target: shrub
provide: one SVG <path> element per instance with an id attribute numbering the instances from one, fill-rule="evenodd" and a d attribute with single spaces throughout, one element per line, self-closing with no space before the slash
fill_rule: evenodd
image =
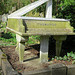
<path id="1" fill-rule="evenodd" d="M 60 6 L 58 10 L 58 15 L 55 17 L 59 18 L 70 19 L 71 25 L 72 26 L 75 28 L 75 3 L 73 2 L 69 3 L 67 3 L 60 5 Z"/>

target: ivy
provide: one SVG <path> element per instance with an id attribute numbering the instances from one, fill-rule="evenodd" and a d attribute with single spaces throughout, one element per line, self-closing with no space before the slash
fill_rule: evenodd
<path id="1" fill-rule="evenodd" d="M 72 64 L 75 64 L 75 52 L 70 51 L 72 52 L 68 53 L 67 54 L 67 55 L 62 56 L 64 57 L 60 57 L 54 56 L 56 57 L 51 59 L 53 60 L 55 59 L 58 60 L 71 61 L 72 59 Z"/>

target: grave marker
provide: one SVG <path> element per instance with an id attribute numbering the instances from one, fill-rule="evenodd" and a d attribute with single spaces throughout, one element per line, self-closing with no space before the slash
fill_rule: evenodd
<path id="1" fill-rule="evenodd" d="M 56 41 L 56 55 L 59 56 L 60 54 L 62 43 L 63 40 L 66 40 L 66 36 L 69 35 L 75 35 L 75 33 L 73 31 L 73 27 L 70 26 L 70 21 L 68 20 L 62 19 L 58 19 L 52 18 L 52 0 L 39 0 L 35 2 L 30 4 L 29 5 L 22 8 L 14 12 L 8 16 L 8 22 L 7 29 L 12 32 L 16 33 L 17 37 L 16 35 L 17 41 L 17 45 L 16 49 L 19 49 L 17 50 L 19 53 L 19 59 L 22 63 L 23 61 L 24 51 L 25 47 L 25 43 L 28 39 L 27 40 L 28 36 L 33 35 L 40 35 L 41 37 L 40 52 L 40 62 L 47 62 L 48 60 L 48 48 L 49 36 L 52 36 L 50 35 L 54 36 L 54 37 Z M 27 13 L 37 7 L 46 2 L 47 2 L 46 11 L 46 18 L 29 17 L 24 17 L 21 15 L 23 15 Z"/>

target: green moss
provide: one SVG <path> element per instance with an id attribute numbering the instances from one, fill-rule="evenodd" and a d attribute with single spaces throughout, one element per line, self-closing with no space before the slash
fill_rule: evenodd
<path id="1" fill-rule="evenodd" d="M 7 27 L 11 28 L 8 30 L 13 31 L 10 29 L 12 29 L 18 32 L 24 33 L 28 33 L 29 35 L 29 33 L 34 34 L 44 34 L 42 35 L 47 34 L 66 34 L 64 33 L 68 34 L 66 33 L 72 33 L 73 31 L 73 27 L 70 26 L 70 22 L 68 21 L 47 21 L 33 20 L 29 20 L 15 19 L 8 19 L 8 23 Z"/>
<path id="2" fill-rule="evenodd" d="M 25 26 L 23 24 L 22 19 L 8 19 L 8 22 L 7 27 L 10 27 L 8 28 L 13 29 L 19 32 L 25 33 Z"/>
<path id="3" fill-rule="evenodd" d="M 3 57 L 6 58 L 7 58 L 6 54 L 2 54 Z"/>

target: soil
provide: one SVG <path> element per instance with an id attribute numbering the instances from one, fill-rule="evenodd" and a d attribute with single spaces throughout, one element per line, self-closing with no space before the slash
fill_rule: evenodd
<path id="1" fill-rule="evenodd" d="M 15 49 L 16 47 L 15 46 L 5 46 L 5 47 L 1 47 L 2 50 L 7 56 L 8 57 L 8 60 L 12 66 L 17 71 L 21 74 L 23 72 L 25 71 L 37 70 L 37 69 L 47 68 L 49 64 L 50 65 L 50 64 L 55 64 L 55 63 L 62 63 L 66 65 L 69 65 L 72 64 L 72 61 L 69 62 L 68 61 L 64 61 L 62 60 L 61 62 L 60 60 L 57 60 L 56 59 L 52 61 L 50 61 L 46 63 L 42 63 L 42 64 L 34 64 L 36 66 L 34 67 L 33 65 L 30 64 L 30 66 L 26 64 L 22 63 L 19 62 L 19 56 L 18 55 L 17 52 L 15 52 Z M 25 49 L 26 52 L 26 54 L 24 54 L 24 58 L 26 59 L 26 58 L 29 58 L 29 55 L 31 57 L 39 58 L 39 49 L 40 48 L 39 45 L 32 45 L 32 46 L 30 46 Z M 29 59 L 23 62 L 26 62 L 27 61 L 28 64 L 28 61 L 31 61 L 31 59 Z M 37 67 L 38 65 L 39 67 Z M 33 61 L 32 61 L 33 64 Z M 34 59 L 33 59 L 34 60 Z M 30 63 L 30 62 L 29 62 Z"/>

